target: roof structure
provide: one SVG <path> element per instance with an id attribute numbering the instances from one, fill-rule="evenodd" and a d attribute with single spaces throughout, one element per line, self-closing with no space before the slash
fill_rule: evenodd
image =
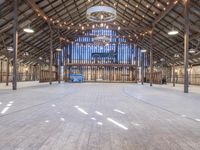
<path id="1" fill-rule="evenodd" d="M 50 55 L 49 45 L 50 39 L 50 28 L 53 32 L 53 49 L 55 50 L 60 44 L 64 45 L 69 42 L 72 42 L 76 36 L 82 36 L 84 31 L 92 29 L 93 22 L 88 21 L 86 14 L 87 9 L 93 6 L 99 5 L 104 4 L 102 5 L 114 7 L 117 11 L 117 17 L 115 21 L 108 24 L 110 28 L 117 31 L 119 36 L 123 36 L 127 38 L 130 43 L 135 43 L 141 47 L 149 50 L 151 46 L 150 41 L 151 34 L 153 38 L 153 57 L 158 63 L 161 58 L 165 58 L 167 64 L 171 66 L 174 62 L 178 65 L 183 64 L 184 42 L 184 6 L 182 0 L 19 0 L 18 12 L 19 12 L 18 22 L 19 42 L 18 58 L 21 62 L 30 63 L 39 63 L 42 61 L 38 57 L 49 59 Z M 7 51 L 6 47 L 13 45 L 13 7 L 12 0 L 0 0 L 0 54 L 2 59 L 11 54 Z M 194 54 L 190 54 L 189 61 L 192 64 L 198 64 L 200 61 L 200 47 L 199 43 L 200 39 L 200 0 L 190 0 L 190 48 L 196 48 L 198 51 Z M 31 26 L 35 31 L 32 35 L 23 32 L 23 27 Z M 178 30 L 179 34 L 175 36 L 169 36 L 167 33 L 173 28 Z M 175 54 L 179 54 L 181 58 L 175 59 L 174 57 Z M 122 29 L 118 30 L 119 25 Z"/>

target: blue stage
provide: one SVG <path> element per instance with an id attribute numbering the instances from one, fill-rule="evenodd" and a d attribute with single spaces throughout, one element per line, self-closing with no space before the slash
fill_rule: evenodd
<path id="1" fill-rule="evenodd" d="M 71 82 L 75 82 L 78 83 L 83 82 L 84 79 L 82 74 L 82 70 L 76 67 L 71 67 L 70 70 L 70 80 Z"/>

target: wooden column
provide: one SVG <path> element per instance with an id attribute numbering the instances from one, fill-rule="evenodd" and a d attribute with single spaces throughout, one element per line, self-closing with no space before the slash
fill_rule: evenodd
<path id="1" fill-rule="evenodd" d="M 53 56 L 53 33 L 50 25 L 49 24 L 50 30 L 50 58 L 49 71 L 49 83 L 51 86 L 52 82 L 52 70 Z"/>
<path id="2" fill-rule="evenodd" d="M 136 63 L 135 62 L 136 68 L 136 74 L 135 72 L 136 84 L 138 81 L 138 46 L 136 44 L 135 48 L 135 52 L 136 56 L 135 57 L 135 61 Z"/>
<path id="3" fill-rule="evenodd" d="M 13 0 L 14 8 L 13 14 L 14 18 L 13 27 L 14 25 L 13 32 L 13 44 L 14 48 L 13 53 L 13 73 L 12 88 L 13 90 L 17 90 L 17 59 L 18 43 L 18 33 L 17 29 L 18 25 L 18 0 Z"/>
<path id="4" fill-rule="evenodd" d="M 147 74 L 147 66 L 145 66 L 145 65 L 147 65 L 147 60 L 146 59 L 147 58 L 147 53 L 144 54 L 144 78 L 145 78 L 145 80 L 146 80 L 146 74 Z M 146 81 L 143 81 L 146 82 Z M 145 64 L 146 63 L 146 64 Z"/>
<path id="5" fill-rule="evenodd" d="M 58 74 L 58 82 L 60 85 L 61 79 L 60 77 L 61 73 L 61 62 L 60 58 L 61 60 L 60 54 L 62 51 L 63 50 L 59 51 L 58 52 L 58 56 L 57 54 L 58 58 L 57 56 L 58 62 L 58 69 L 57 72 L 58 70 L 57 76 Z M 61 35 L 60 34 L 60 30 L 58 31 L 59 39 L 59 47 L 61 50 L 61 40 L 60 39 Z"/>
<path id="6" fill-rule="evenodd" d="M 40 63 L 39 70 L 39 81 L 41 82 L 43 78 L 42 77 L 42 67 Z"/>
<path id="7" fill-rule="evenodd" d="M 175 87 L 175 64 L 173 64 L 173 87 Z"/>
<path id="8" fill-rule="evenodd" d="M 6 86 L 10 85 L 9 84 L 9 61 L 10 61 L 8 56 L 7 61 L 7 66 L 6 70 L 7 68 L 6 75 Z"/>
<path id="9" fill-rule="evenodd" d="M 4 81 L 3 80 L 3 62 L 1 60 L 0 66 L 1 64 L 0 68 L 1 66 L 0 78 L 0 82 Z"/>
<path id="10" fill-rule="evenodd" d="M 58 74 L 57 72 L 58 76 L 58 81 L 59 85 L 61 81 L 60 77 L 61 71 L 61 67 L 60 62 L 61 64 L 60 57 L 60 52 L 58 52 Z"/>
<path id="11" fill-rule="evenodd" d="M 151 33 L 150 42 L 150 46 L 151 44 L 150 49 L 150 86 L 152 86 L 153 81 L 152 76 L 153 78 L 153 32 Z"/>
<path id="12" fill-rule="evenodd" d="M 141 83 L 143 86 L 144 80 L 144 53 L 142 53 L 141 62 Z"/>
<path id="13" fill-rule="evenodd" d="M 191 0 L 184 0 L 184 8 L 185 6 L 184 11 L 185 25 L 184 40 L 184 93 L 188 93 L 189 91 L 189 81 L 188 77 L 189 79 L 188 72 L 188 58 L 189 42 L 189 22 L 190 24 L 189 17 L 189 1 Z"/>

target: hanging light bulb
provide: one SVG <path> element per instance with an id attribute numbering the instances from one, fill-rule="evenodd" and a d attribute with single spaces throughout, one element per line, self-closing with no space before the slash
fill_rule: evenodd
<path id="1" fill-rule="evenodd" d="M 118 26 L 118 30 L 122 29 L 120 28 L 122 27 Z"/>
<path id="2" fill-rule="evenodd" d="M 101 14 L 100 19 L 102 20 L 104 18 L 103 14 Z"/>
<path id="3" fill-rule="evenodd" d="M 100 27 L 103 27 L 105 25 L 102 23 L 101 22 Z"/>

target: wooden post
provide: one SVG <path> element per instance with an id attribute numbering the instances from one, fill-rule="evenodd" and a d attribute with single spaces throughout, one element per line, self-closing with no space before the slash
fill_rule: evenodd
<path id="1" fill-rule="evenodd" d="M 152 38 L 153 34 L 153 31 L 152 31 L 150 39 L 150 46 L 151 44 L 150 49 L 150 86 L 152 86 L 153 81 L 152 76 L 153 78 L 153 36 Z"/>
<path id="2" fill-rule="evenodd" d="M 175 87 L 175 64 L 173 64 L 173 87 Z"/>
<path id="3" fill-rule="evenodd" d="M 142 53 L 141 62 L 141 83 L 143 86 L 144 82 L 144 53 Z"/>
<path id="4" fill-rule="evenodd" d="M 190 0 L 184 0 L 184 8 L 185 6 L 184 11 L 185 25 L 184 40 L 184 93 L 188 93 L 189 91 L 189 87 L 188 89 L 189 85 L 188 68 L 188 57 L 189 41 L 189 22 L 190 24 L 189 19 L 189 4 Z"/>
<path id="5" fill-rule="evenodd" d="M 39 70 L 39 81 L 41 82 L 43 78 L 42 73 L 42 67 L 40 63 Z"/>
<path id="6" fill-rule="evenodd" d="M 13 55 L 13 75 L 12 86 L 13 90 L 17 90 L 17 59 L 18 43 L 18 33 L 17 29 L 18 25 L 18 9 L 17 11 L 18 7 L 18 0 L 14 0 L 13 2 L 14 6 L 14 13 L 13 11 L 14 15 L 13 13 L 14 18 L 14 22 L 13 25 L 14 25 L 13 32 L 14 30 L 13 35 L 13 44 L 14 48 Z"/>
<path id="7" fill-rule="evenodd" d="M 7 68 L 6 75 L 6 86 L 10 85 L 9 84 L 9 57 L 8 55 L 7 62 L 7 66 L 6 70 Z"/>
<path id="8" fill-rule="evenodd" d="M 1 66 L 0 78 L 0 82 L 4 81 L 3 80 L 3 62 L 1 60 L 1 64 L 0 62 Z"/>
<path id="9" fill-rule="evenodd" d="M 61 81 L 60 79 L 61 69 L 60 62 L 61 64 L 60 57 L 60 52 L 58 52 L 58 81 L 59 85 Z"/>
<path id="10" fill-rule="evenodd" d="M 136 64 L 135 62 L 136 68 L 136 74 L 135 72 L 136 84 L 138 81 L 138 46 L 136 44 L 135 48 L 135 52 L 136 54 L 135 58 Z"/>
<path id="11" fill-rule="evenodd" d="M 53 38 L 53 33 L 50 25 L 49 24 L 50 28 L 50 58 L 49 71 L 49 83 L 51 86 L 52 82 L 52 70 L 53 56 L 53 42 L 52 44 L 53 40 L 52 42 Z"/>

